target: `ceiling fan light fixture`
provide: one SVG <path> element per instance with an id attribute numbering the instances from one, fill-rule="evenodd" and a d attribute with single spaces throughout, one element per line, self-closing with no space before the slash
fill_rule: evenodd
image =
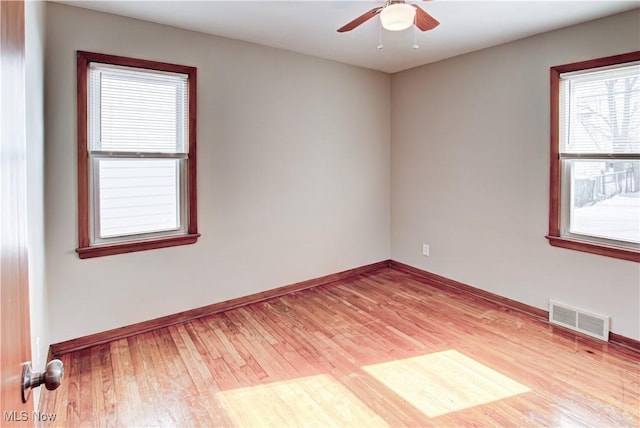
<path id="1" fill-rule="evenodd" d="M 400 31 L 409 28 L 414 22 L 416 10 L 413 6 L 403 3 L 394 3 L 388 6 L 387 6 L 380 12 L 380 16 L 382 27 L 390 31 Z"/>

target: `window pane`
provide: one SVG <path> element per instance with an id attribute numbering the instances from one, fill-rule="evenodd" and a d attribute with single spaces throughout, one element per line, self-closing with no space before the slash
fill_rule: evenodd
<path id="1" fill-rule="evenodd" d="M 614 69 L 575 73 L 562 77 L 562 131 L 561 152 L 566 153 L 640 153 L 640 65 L 630 65 Z"/>
<path id="2" fill-rule="evenodd" d="M 584 161 L 574 160 L 565 162 L 571 162 L 571 212 L 569 229 L 570 233 L 631 242 L 636 244 L 640 243 L 640 189 L 640 161 Z"/>
<path id="3" fill-rule="evenodd" d="M 92 102 L 90 106 L 91 135 L 90 150 L 171 153 L 184 153 L 186 148 L 187 125 L 186 114 L 188 108 L 186 75 L 163 74 L 152 72 L 132 71 L 126 68 L 92 65 L 90 90 Z"/>
<path id="4" fill-rule="evenodd" d="M 172 159 L 99 159 L 97 163 L 100 187 L 99 196 L 99 232 L 100 238 L 174 230 L 180 229 L 179 202 L 179 164 L 182 160 Z"/>

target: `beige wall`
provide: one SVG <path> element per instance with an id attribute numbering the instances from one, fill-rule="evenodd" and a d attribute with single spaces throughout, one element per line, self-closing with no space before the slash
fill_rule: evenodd
<path id="1" fill-rule="evenodd" d="M 553 299 L 611 316 L 613 332 L 640 340 L 640 267 L 635 263 L 551 247 L 544 237 L 547 232 L 549 173 L 549 66 L 640 50 L 639 27 L 640 11 L 635 11 L 517 41 L 392 75 L 392 239 L 392 259 L 546 310 L 549 300 Z M 430 243 L 431 257 L 424 257 L 421 253 L 423 243 Z"/>
<path id="2" fill-rule="evenodd" d="M 390 258 L 544 309 L 551 298 L 612 316 L 614 332 L 640 340 L 640 269 L 638 264 L 551 247 L 546 242 L 548 198 L 548 68 L 554 65 L 640 49 L 637 30 L 640 13 L 636 11 L 514 42 L 389 76 L 315 58 L 135 20 L 49 3 L 47 7 L 46 254 L 51 334 L 54 343 Z M 202 238 L 196 245 L 79 261 L 74 251 L 77 244 L 75 156 L 75 52 L 80 49 L 198 66 L 199 77 L 199 221 Z M 431 257 L 421 256 L 422 242 L 431 244 Z"/>
<path id="3" fill-rule="evenodd" d="M 390 192 L 390 77 L 385 74 L 283 51 L 145 22 L 52 3 L 47 4 L 46 120 L 46 256 L 52 343 L 174 313 L 375 262 L 389 258 Z M 74 251 L 77 245 L 75 50 L 85 50 L 196 66 L 198 70 L 198 214 L 201 239 L 194 245 L 85 260 L 79 260 Z"/>

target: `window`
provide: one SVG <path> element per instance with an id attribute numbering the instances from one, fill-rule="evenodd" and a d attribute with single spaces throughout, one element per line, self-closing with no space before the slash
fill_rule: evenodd
<path id="1" fill-rule="evenodd" d="M 627 54 L 560 66 L 551 68 L 551 177 L 549 239 L 550 245 L 640 262 L 640 51 Z"/>
<path id="2" fill-rule="evenodd" d="M 78 147 L 79 247 L 77 251 L 81 259 L 194 243 L 199 236 L 197 230 L 196 189 L 196 68 L 80 51 L 77 53 L 78 73 Z"/>

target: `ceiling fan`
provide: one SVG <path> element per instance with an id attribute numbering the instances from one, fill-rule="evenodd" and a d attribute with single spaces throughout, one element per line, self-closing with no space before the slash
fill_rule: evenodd
<path id="1" fill-rule="evenodd" d="M 387 0 L 384 6 L 373 8 L 337 30 L 340 33 L 350 31 L 372 18 L 380 14 L 382 27 L 391 31 L 400 31 L 408 28 L 413 24 L 422 31 L 432 30 L 439 25 L 438 21 L 418 6 L 414 4 L 408 4 L 403 0 Z"/>

